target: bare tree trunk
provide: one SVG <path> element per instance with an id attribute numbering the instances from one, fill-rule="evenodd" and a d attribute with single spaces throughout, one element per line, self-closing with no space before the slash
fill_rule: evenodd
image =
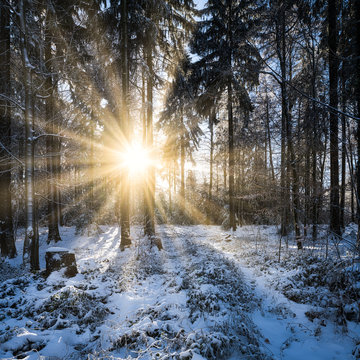
<path id="1" fill-rule="evenodd" d="M 266 126 L 267 138 L 269 153 L 269 158 L 271 173 L 272 180 L 275 181 L 275 175 L 273 161 L 272 149 L 271 142 L 270 120 L 269 109 L 269 103 L 268 94 L 266 94 Z"/>
<path id="2" fill-rule="evenodd" d="M 332 233 L 338 236 L 340 235 L 340 223 L 339 200 L 339 175 L 338 152 L 338 115 L 334 112 L 330 112 L 330 194 L 330 229 Z M 337 43 L 337 15 L 336 0 L 328 0 L 328 23 L 329 33 L 328 37 L 329 57 L 329 78 L 330 86 L 329 90 L 330 100 L 330 106 L 336 109 L 338 105 L 338 91 L 337 87 L 338 77 Z"/>
<path id="3" fill-rule="evenodd" d="M 130 140 L 129 121 L 128 117 L 129 113 L 128 111 L 129 83 L 128 51 L 128 34 L 127 25 L 128 21 L 127 0 L 121 0 L 121 27 L 122 49 L 121 55 L 122 57 L 122 120 L 121 128 L 124 137 L 125 147 L 129 144 Z M 120 246 L 123 250 L 126 247 L 131 245 L 130 230 L 130 189 L 128 169 L 123 169 L 121 183 L 121 205 L 120 209 L 121 215 L 121 242 Z"/>
<path id="4" fill-rule="evenodd" d="M 348 128 L 348 132 L 349 142 L 348 140 L 349 146 L 349 156 L 350 160 L 348 164 L 349 170 L 350 179 L 351 187 L 351 197 L 350 201 L 351 209 L 351 222 L 355 222 L 355 198 L 354 200 L 355 194 L 355 189 L 356 185 L 354 179 L 355 176 L 354 171 L 354 159 L 353 152 L 354 150 L 352 145 L 351 136 L 351 130 L 349 126 L 347 126 Z"/>
<path id="5" fill-rule="evenodd" d="M 168 168 L 168 190 L 169 208 L 169 212 L 171 216 L 172 214 L 172 190 L 171 192 L 172 184 L 172 176 L 171 161 Z"/>
<path id="6" fill-rule="evenodd" d="M 293 182 L 292 186 L 293 200 L 293 210 L 295 233 L 298 249 L 302 249 L 302 245 L 300 228 L 299 223 L 299 217 L 300 205 L 298 187 L 298 176 L 296 166 L 296 160 L 292 144 L 291 127 L 289 123 L 288 138 L 288 147 L 290 154 L 290 158 L 292 173 Z"/>
<path id="7" fill-rule="evenodd" d="M 153 53 L 151 40 L 150 40 L 146 47 L 146 60 L 148 69 L 147 80 L 147 108 L 146 131 L 146 141 L 148 149 L 152 150 L 153 142 L 153 74 Z M 155 236 L 155 170 L 154 166 L 149 166 L 147 173 L 147 182 L 145 186 L 145 235 L 151 237 Z"/>
<path id="8" fill-rule="evenodd" d="M 24 246 L 23 257 L 24 264 L 31 264 L 32 269 L 36 270 L 39 266 L 33 260 L 34 253 L 31 249 L 35 249 L 36 233 L 35 235 L 36 229 L 34 222 L 34 203 L 33 170 L 34 166 L 33 159 L 33 122 L 32 89 L 32 71 L 33 67 L 30 63 L 27 48 L 27 30 L 24 7 L 24 0 L 19 0 L 19 14 L 21 37 L 21 50 L 24 73 L 25 106 L 25 181 L 26 215 L 26 226 Z"/>
<path id="9" fill-rule="evenodd" d="M 325 170 L 325 166 L 327 155 L 328 141 L 329 136 L 327 132 L 326 132 L 325 136 L 324 147 L 324 151 L 322 160 L 320 160 L 321 167 L 320 168 L 320 182 L 318 198 L 317 207 L 317 215 L 319 219 L 319 215 L 322 208 L 323 199 L 324 179 Z"/>
<path id="10" fill-rule="evenodd" d="M 357 84 L 356 88 L 357 92 L 356 96 L 357 100 L 357 117 L 360 118 L 360 0 L 355 0 L 355 11 L 357 23 L 356 28 L 356 46 L 357 68 L 356 72 L 357 80 Z M 357 237 L 357 243 L 360 247 L 360 120 L 358 120 L 357 129 L 357 163 L 356 174 L 357 182 L 356 186 L 357 214 L 358 232 Z"/>
<path id="11" fill-rule="evenodd" d="M 90 150 L 89 159 L 88 170 L 89 168 L 89 198 L 88 205 L 91 211 L 91 221 L 95 221 L 95 216 L 94 218 L 95 210 L 95 197 L 94 193 L 95 183 L 95 153 L 94 149 L 95 135 L 95 119 L 94 115 L 93 110 L 91 110 L 89 130 L 90 130 L 89 139 Z M 91 90 L 92 94 L 94 91 L 92 88 Z M 94 86 L 93 84 L 92 87 Z"/>
<path id="12" fill-rule="evenodd" d="M 310 216 L 311 204 L 311 171 L 309 171 L 311 162 L 312 143 L 311 140 L 312 138 L 311 115 L 306 115 L 305 120 L 305 165 L 304 186 L 304 190 L 305 194 L 304 203 L 305 207 L 303 228 L 304 240 L 308 235 L 308 228 Z M 299 122 L 300 122 L 301 115 L 299 113 Z M 299 111 L 300 113 L 300 104 L 299 106 Z M 308 111 L 310 114 L 310 109 Z M 310 108 L 310 105 L 307 106 Z"/>
<path id="13" fill-rule="evenodd" d="M 286 77 L 286 65 L 284 55 L 285 57 L 286 52 L 283 32 L 285 31 L 285 14 L 284 3 L 281 1 L 280 6 L 278 19 L 276 19 L 276 49 L 278 58 L 280 62 L 282 80 L 280 85 L 281 87 L 282 104 L 281 127 L 281 166 L 280 183 L 281 205 L 280 212 L 281 210 L 281 224 L 280 235 L 285 237 L 288 233 L 288 228 L 289 196 L 286 165 L 287 161 L 286 150 L 286 129 L 287 121 L 286 116 L 287 100 L 285 79 Z"/>
<path id="14" fill-rule="evenodd" d="M 32 180 L 31 184 L 32 188 L 33 200 L 32 225 L 34 230 L 34 235 L 31 244 L 31 248 L 30 265 L 32 270 L 40 270 L 39 261 L 39 234 L 38 227 L 39 229 L 38 222 L 38 203 L 36 195 L 35 166 L 35 141 L 33 140 L 31 144 L 31 161 L 32 165 L 31 170 L 32 175 L 31 176 Z M 31 91 L 32 117 L 32 132 L 34 133 L 35 126 L 36 112 L 35 100 L 36 100 L 35 94 Z"/>
<path id="15" fill-rule="evenodd" d="M 54 241 L 55 243 L 61 240 L 58 225 L 58 206 L 57 191 L 56 162 L 56 153 L 57 151 L 54 137 L 50 135 L 46 139 L 46 146 L 47 158 L 46 162 L 48 177 L 48 236 L 47 243 Z M 55 134 L 54 103 L 54 87 L 52 78 L 53 74 L 52 57 L 51 50 L 52 52 L 51 20 L 51 16 L 48 12 L 47 17 L 47 25 L 45 35 L 45 61 L 47 68 L 46 88 L 48 92 L 45 109 L 46 113 L 47 131 L 50 134 Z"/>
<path id="16" fill-rule="evenodd" d="M 228 140 L 229 144 L 229 198 L 230 220 L 230 227 L 234 232 L 236 229 L 235 215 L 234 200 L 234 141 L 233 124 L 232 101 L 232 86 L 229 80 L 228 89 L 228 128 L 229 136 Z"/>
<path id="17" fill-rule="evenodd" d="M 287 93 L 285 93 L 284 96 L 286 102 L 285 107 L 286 128 L 287 136 L 287 143 L 289 155 L 290 165 L 292 176 L 292 186 L 293 208 L 293 212 L 295 235 L 298 249 L 302 249 L 301 233 L 300 230 L 299 221 L 300 203 L 298 185 L 299 184 L 295 154 L 293 146 L 292 125 L 292 103 L 288 100 Z M 285 59 L 285 24 L 282 32 L 283 40 L 283 59 Z M 291 81 L 292 75 L 292 67 L 290 59 L 289 72 Z M 286 89 L 286 84 L 284 84 L 284 89 Z"/>
<path id="18" fill-rule="evenodd" d="M 209 188 L 209 200 L 212 200 L 213 177 L 213 162 L 214 142 L 214 130 L 215 114 L 215 110 L 213 110 L 209 118 L 210 139 L 210 156 L 209 163 L 210 161 Z"/>
<path id="19" fill-rule="evenodd" d="M 55 166 L 56 184 L 55 182 L 56 197 L 57 201 L 56 204 L 55 215 L 57 219 L 57 226 L 59 232 L 59 226 L 63 226 L 62 202 L 61 195 L 61 187 L 60 189 L 62 175 L 61 166 L 61 156 L 62 140 L 59 136 L 54 139 L 56 148 Z M 59 132 L 59 127 L 57 124 L 56 129 L 56 134 L 60 133 Z"/>
<path id="20" fill-rule="evenodd" d="M 340 228 L 343 229 L 345 228 L 345 203 L 346 181 L 346 120 L 345 115 L 341 115 L 341 130 L 342 138 L 341 161 L 341 187 L 340 196 L 341 194 L 340 201 Z M 342 88 L 341 103 L 342 111 L 345 112 L 346 110 L 345 89 L 345 79 L 342 73 Z"/>
<path id="21" fill-rule="evenodd" d="M 219 171 L 218 166 L 219 168 L 217 161 L 216 163 L 216 196 L 218 199 L 219 193 Z"/>
<path id="22" fill-rule="evenodd" d="M 229 200 L 230 222 L 230 227 L 234 232 L 236 229 L 235 213 L 234 198 L 234 135 L 233 112 L 233 101 L 232 78 L 231 74 L 232 70 L 232 22 L 232 0 L 227 0 L 228 12 L 227 37 L 227 41 L 229 45 L 228 63 L 227 65 L 229 73 L 228 80 L 227 89 L 228 93 L 227 100 L 228 122 L 228 126 L 229 166 Z"/>
<path id="23" fill-rule="evenodd" d="M 0 152 L 0 230 L 0 236 L 1 256 L 12 258 L 16 256 L 16 251 L 15 240 L 13 230 L 13 224 L 10 187 L 11 185 L 11 166 L 12 160 L 9 154 L 11 147 L 11 114 L 9 101 L 0 97 L 0 139 L 1 143 Z M 0 93 L 6 97 L 10 98 L 10 15 L 9 8 L 6 1 L 1 1 L 0 4 Z"/>
<path id="24" fill-rule="evenodd" d="M 184 134 L 182 134 L 180 140 L 180 198 L 181 210 L 183 211 L 185 210 L 184 205 L 185 207 L 185 143 Z"/>
<path id="25" fill-rule="evenodd" d="M 224 153 L 223 165 L 223 169 L 224 185 L 224 191 L 226 191 L 227 187 L 227 158 L 225 154 Z"/>
<path id="26" fill-rule="evenodd" d="M 319 200 L 318 188 L 317 175 L 317 143 L 318 139 L 317 138 L 319 130 L 318 127 L 318 118 L 316 112 L 316 105 L 315 101 L 312 101 L 311 110 L 311 115 L 312 125 L 310 128 L 312 129 L 311 140 L 311 175 L 312 187 L 311 208 L 312 230 L 312 240 L 315 242 L 317 239 L 318 226 Z M 315 50 L 314 39 L 312 39 L 311 58 L 312 68 L 312 72 L 311 93 L 314 100 L 316 97 L 316 73 L 315 54 Z"/>
<path id="27" fill-rule="evenodd" d="M 312 186 L 313 190 L 312 197 L 312 240 L 315 241 L 317 240 L 317 235 L 318 229 L 317 231 L 318 219 L 318 210 L 319 196 L 318 192 L 317 175 L 317 153 L 315 145 L 315 142 L 313 142 L 312 147 Z M 315 130 L 313 135 L 313 139 L 316 139 L 316 130 Z"/>

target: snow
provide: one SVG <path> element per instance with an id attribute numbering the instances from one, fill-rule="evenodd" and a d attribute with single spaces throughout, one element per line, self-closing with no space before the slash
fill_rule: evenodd
<path id="1" fill-rule="evenodd" d="M 284 239 L 280 263 L 278 259 L 278 241 L 277 228 L 273 226 L 248 226 L 231 233 L 216 226 L 178 226 L 165 225 L 157 227 L 157 234 L 162 241 L 165 250 L 159 251 L 151 246 L 139 227 L 133 227 L 131 235 L 134 245 L 124 251 L 119 250 L 119 231 L 117 227 L 101 226 L 102 232 L 87 236 L 75 235 L 75 228 L 61 228 L 62 248 L 46 245 L 47 230 L 40 229 L 40 266 L 45 269 L 45 252 L 50 251 L 58 252 L 72 250 L 75 254 L 79 272 L 74 278 L 64 278 L 64 270 L 52 272 L 45 280 L 41 274 L 30 274 L 21 268 L 21 256 L 0 262 L 0 358 L 15 358 L 21 354 L 28 359 L 53 358 L 180 359 L 184 360 L 223 359 L 352 359 L 360 355 L 359 303 L 355 294 L 360 282 L 359 265 L 350 258 L 354 235 L 350 227 L 343 243 L 330 246 L 329 259 L 324 259 L 325 229 L 316 245 L 306 240 L 304 251 L 297 251 L 295 242 L 290 240 L 288 248 Z M 22 253 L 23 232 L 17 242 L 18 255 Z"/>
<path id="2" fill-rule="evenodd" d="M 52 247 L 48 248 L 46 252 L 69 252 L 69 249 L 62 247 Z"/>

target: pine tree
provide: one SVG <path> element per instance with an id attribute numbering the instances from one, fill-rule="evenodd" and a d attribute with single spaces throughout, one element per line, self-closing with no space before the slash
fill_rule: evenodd
<path id="1" fill-rule="evenodd" d="M 330 134 L 330 230 L 336 235 L 340 235 L 340 222 L 339 199 L 339 185 L 338 142 L 338 115 L 335 111 L 331 111 L 329 128 Z M 329 88 L 330 106 L 336 110 L 338 106 L 338 69 L 337 48 L 338 44 L 337 39 L 337 16 L 338 12 L 336 0 L 328 0 L 328 38 L 329 60 Z"/>
<path id="2" fill-rule="evenodd" d="M 204 87 L 209 96 L 217 99 L 226 94 L 227 102 L 228 128 L 229 189 L 230 227 L 236 231 L 234 195 L 234 126 L 233 109 L 234 105 L 240 106 L 245 112 L 252 109 L 247 87 L 258 83 L 259 63 L 259 55 L 257 50 L 248 40 L 260 18 L 259 4 L 253 1 L 221 0 L 209 0 L 202 13 L 203 19 L 199 24 L 192 43 L 192 51 L 200 57 L 196 64 L 199 68 L 204 81 Z"/>
<path id="3" fill-rule="evenodd" d="M 56 143 L 58 140 L 54 138 L 56 132 L 55 117 L 55 98 L 54 100 L 55 86 L 53 80 L 54 75 L 53 52 L 52 48 L 54 44 L 54 15 L 51 4 L 47 3 L 47 20 L 45 32 L 45 62 L 47 69 L 46 79 L 45 83 L 48 94 L 46 100 L 46 112 L 47 130 L 49 134 L 46 138 L 47 162 L 48 184 L 48 195 L 49 199 L 48 204 L 48 236 L 47 243 L 54 241 L 55 243 L 61 240 L 58 221 L 58 209 L 59 209 L 57 196 L 58 190 L 56 174 L 59 170 L 57 164 L 57 154 Z"/>
<path id="4" fill-rule="evenodd" d="M 139 36 L 140 42 L 143 49 L 145 61 L 146 95 L 146 114 L 144 132 L 145 146 L 153 153 L 153 143 L 154 139 L 153 124 L 153 89 L 157 83 L 158 77 L 154 68 L 155 56 L 162 57 L 164 66 L 161 71 L 172 71 L 173 65 L 171 58 L 179 59 L 184 52 L 184 40 L 191 29 L 193 21 L 192 14 L 194 5 L 192 0 L 187 0 L 180 2 L 175 0 L 165 1 L 159 1 L 152 0 L 141 3 L 145 20 L 142 28 L 142 32 Z M 144 215 L 144 231 L 147 236 L 152 237 L 155 235 L 155 166 L 149 166 L 146 177 L 146 183 L 144 191 L 144 204 L 145 208 Z"/>
<path id="5" fill-rule="evenodd" d="M 23 259 L 25 264 L 30 263 L 31 270 L 39 270 L 39 240 L 37 224 L 37 219 L 35 211 L 34 174 L 34 126 L 33 81 L 33 74 L 34 66 L 30 61 L 28 39 L 29 36 L 25 5 L 23 0 L 19 1 L 19 13 L 21 53 L 24 73 L 25 112 L 25 191 L 26 213 L 26 226 L 24 246 Z"/>
<path id="6" fill-rule="evenodd" d="M 130 130 L 128 105 L 129 95 L 129 82 L 128 35 L 128 9 L 127 0 L 122 0 L 121 3 L 121 67 L 122 93 L 122 98 L 121 113 L 122 117 L 121 122 L 121 126 L 125 147 L 130 141 Z M 129 183 L 128 174 L 123 170 L 121 182 L 121 227 L 121 248 L 123 249 L 127 246 L 131 246 L 130 231 L 130 210 Z"/>
<path id="7" fill-rule="evenodd" d="M 358 116 L 357 125 L 357 171 L 356 176 L 357 180 L 356 189 L 357 197 L 356 195 L 357 203 L 357 219 L 358 227 L 357 240 L 357 244 L 360 245 L 360 119 L 360 59 L 360 0 L 355 0 L 355 14 L 356 26 L 355 30 L 356 36 L 356 56 L 357 60 L 356 67 L 356 73 L 357 83 L 356 90 L 357 112 L 357 118 Z"/>
<path id="8" fill-rule="evenodd" d="M 11 258 L 15 257 L 16 253 L 15 241 L 13 231 L 12 215 L 11 196 L 11 169 L 13 160 L 11 157 L 11 122 L 10 99 L 11 95 L 10 86 L 10 14 L 8 2 L 2 0 L 0 3 L 0 200 L 0 236 L 1 256 L 7 256 Z"/>
<path id="9" fill-rule="evenodd" d="M 186 208 L 185 182 L 185 160 L 187 153 L 190 157 L 192 150 L 198 146 L 200 137 L 202 132 L 199 126 L 200 117 L 196 115 L 194 106 L 195 95 L 192 80 L 192 68 L 188 55 L 180 61 L 167 94 L 165 108 L 162 112 L 160 119 L 157 126 L 164 129 L 172 146 L 178 149 L 177 153 L 180 153 L 180 207 L 182 211 Z"/>

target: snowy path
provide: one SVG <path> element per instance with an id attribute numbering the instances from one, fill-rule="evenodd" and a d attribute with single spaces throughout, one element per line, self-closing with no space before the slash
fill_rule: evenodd
<path id="1" fill-rule="evenodd" d="M 158 228 L 158 234 L 163 243 L 164 251 L 159 252 L 142 247 L 129 262 L 121 283 L 127 290 L 111 297 L 110 302 L 117 305 L 110 320 L 113 325 L 103 331 L 111 334 L 109 343 L 113 345 L 113 337 L 115 333 L 119 346 L 128 345 L 116 354 L 122 357 L 139 355 L 139 348 L 144 349 L 142 354 L 156 358 L 195 358 L 221 359 L 236 352 L 238 358 L 267 358 L 259 344 L 260 335 L 247 314 L 258 306 L 257 301 L 249 287 L 244 283 L 242 274 L 233 263 L 214 250 L 195 242 L 194 234 L 190 231 L 180 231 L 172 226 Z M 128 273 L 136 274 L 136 278 L 129 279 Z M 108 344 L 102 343 L 102 349 L 106 349 Z"/>
<path id="2" fill-rule="evenodd" d="M 16 273 L 11 280 L 11 266 L 19 265 L 20 257 L 2 265 L 9 279 L 0 286 L 0 358 L 11 358 L 25 356 L 32 360 L 40 357 L 58 359 L 106 358 L 131 359 L 257 359 L 327 359 L 353 359 L 352 353 L 360 331 L 355 323 L 350 324 L 348 334 L 341 334 L 341 328 L 316 318 L 311 321 L 304 314 L 311 306 L 291 302 L 275 288 L 283 273 L 268 267 L 266 274 L 261 270 L 263 265 L 249 261 L 256 256 L 245 257 L 245 252 L 254 254 L 254 243 L 250 233 L 243 230 L 233 236 L 216 226 L 158 226 L 157 231 L 163 243 L 164 251 L 153 248 L 142 237 L 140 227 L 132 229 L 133 246 L 122 253 L 119 249 L 118 228 L 104 227 L 104 233 L 88 236 L 76 236 L 72 228 L 62 228 L 63 246 L 74 249 L 80 274 L 70 280 L 63 277 L 61 271 L 52 274 L 44 281 L 40 276 Z M 41 241 L 42 261 L 47 247 L 45 243 L 46 231 L 42 231 Z"/>
<path id="3" fill-rule="evenodd" d="M 276 237 L 275 248 L 277 239 L 276 229 L 261 238 L 259 229 L 249 226 L 239 230 L 231 238 L 226 240 L 226 233 L 216 226 L 209 234 L 209 227 L 199 227 L 200 236 L 195 237 L 199 242 L 207 245 L 234 261 L 244 275 L 245 282 L 252 284 L 257 297 L 262 299 L 261 304 L 253 313 L 252 319 L 265 339 L 265 345 L 275 359 L 298 360 L 339 360 L 354 359 L 354 349 L 358 347 L 360 336 L 360 324 L 348 321 L 346 333 L 343 328 L 330 319 L 324 319 L 321 315 L 317 317 L 316 313 L 330 313 L 334 310 L 321 307 L 321 299 L 316 305 L 295 303 L 284 296 L 281 289 L 294 285 L 287 282 L 286 269 L 266 266 L 266 258 L 270 254 L 263 250 L 273 245 L 269 238 Z M 312 322 L 306 315 L 307 312 L 316 314 Z M 301 254 L 295 250 L 295 254 L 301 259 Z M 314 295 L 318 290 L 314 288 Z M 298 288 L 301 292 L 301 284 Z"/>

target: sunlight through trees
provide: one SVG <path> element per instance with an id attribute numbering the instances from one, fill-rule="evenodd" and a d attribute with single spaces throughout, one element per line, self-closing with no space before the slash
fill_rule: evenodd
<path id="1" fill-rule="evenodd" d="M 156 241 L 156 224 L 167 223 L 192 224 L 217 224 L 233 230 L 245 224 L 279 224 L 281 237 L 296 240 L 299 250 L 308 237 L 317 242 L 319 225 L 328 224 L 333 241 L 340 241 L 344 228 L 351 222 L 359 223 L 359 87 L 357 2 L 329 2 L 321 5 L 280 1 L 266 2 L 227 0 L 212 0 L 196 5 L 192 0 L 130 1 L 55 1 L 3 0 L 1 4 L 0 98 L 1 104 L 0 222 L 2 256 L 15 257 L 14 235 L 19 227 L 25 227 L 23 259 L 34 271 L 39 269 L 39 226 L 48 226 L 47 243 L 61 242 L 59 226 L 76 226 L 78 232 L 85 232 L 102 224 L 118 224 L 120 228 L 119 246 L 123 249 L 133 244 L 130 234 L 132 224 L 142 224 L 146 237 Z"/>

